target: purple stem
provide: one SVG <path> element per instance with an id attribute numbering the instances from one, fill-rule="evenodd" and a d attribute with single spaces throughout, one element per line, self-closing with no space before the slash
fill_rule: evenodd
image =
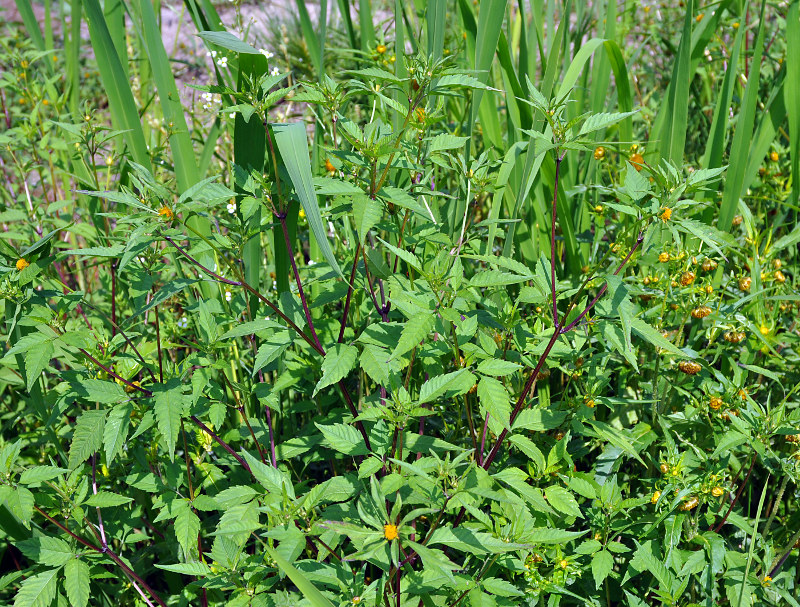
<path id="1" fill-rule="evenodd" d="M 312 317 L 310 313 L 302 284 L 296 264 L 294 254 L 293 247 L 289 238 L 285 213 L 281 212 L 277 216 L 280 222 L 284 236 L 284 240 L 288 255 L 291 262 L 292 268 L 305 316 L 313 339 L 319 352 L 324 356 L 325 352 L 320 343 L 315 330 Z"/>
<path id="2" fill-rule="evenodd" d="M 337 342 L 342 343 L 344 336 L 345 329 L 354 288 L 354 281 L 358 263 L 361 252 L 361 243 L 359 242 L 355 253 L 353 265 L 351 272 L 346 299 L 341 321 L 339 334 Z"/>

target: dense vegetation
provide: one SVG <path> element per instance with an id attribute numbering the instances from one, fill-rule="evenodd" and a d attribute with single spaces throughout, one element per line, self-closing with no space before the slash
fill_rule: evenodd
<path id="1" fill-rule="evenodd" d="M 681 3 L 432 0 L 295 4 L 261 24 L 247 5 L 194 0 L 164 7 L 154 0 L 16 0 L 21 20 L 4 24 L 0 39 L 0 174 L 0 281 L 7 346 L 0 362 L 0 604 L 21 607 L 108 605 L 479 607 L 523 605 L 795 605 L 800 579 L 800 367 L 797 350 L 800 135 L 800 1 Z M 183 29 L 167 33 L 163 11 L 178 13 Z"/>

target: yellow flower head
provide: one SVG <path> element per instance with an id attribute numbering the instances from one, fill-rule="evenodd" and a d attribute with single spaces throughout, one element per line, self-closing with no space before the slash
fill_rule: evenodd
<path id="1" fill-rule="evenodd" d="M 332 163 L 330 159 L 326 159 L 325 162 L 325 170 L 330 173 L 332 173 L 336 171 L 335 167 Z"/>
<path id="2" fill-rule="evenodd" d="M 393 524 L 385 524 L 384 527 L 384 537 L 389 541 L 391 541 L 398 538 L 398 533 L 397 526 Z"/>
<path id="3" fill-rule="evenodd" d="M 158 210 L 158 215 L 162 217 L 167 221 L 172 221 L 174 218 L 174 212 L 168 207 L 165 205 Z"/>
<path id="4" fill-rule="evenodd" d="M 22 271 L 30 265 L 28 261 L 23 258 L 19 258 L 16 263 L 16 267 L 18 271 Z"/>
<path id="5" fill-rule="evenodd" d="M 666 222 L 670 220 L 672 212 L 671 208 L 667 207 L 666 206 L 660 216 L 660 218 L 665 222 Z"/>
<path id="6" fill-rule="evenodd" d="M 604 158 L 605 156 L 605 150 L 603 146 L 598 146 L 595 150 L 593 155 L 594 155 L 595 160 L 600 160 Z"/>
<path id="7" fill-rule="evenodd" d="M 380 54 L 382 54 L 386 52 L 387 48 L 385 45 L 381 44 L 380 44 L 376 47 L 376 51 Z"/>
<path id="8" fill-rule="evenodd" d="M 300 219 L 304 219 L 306 218 L 306 214 L 303 208 L 302 207 L 299 211 L 299 215 Z"/>

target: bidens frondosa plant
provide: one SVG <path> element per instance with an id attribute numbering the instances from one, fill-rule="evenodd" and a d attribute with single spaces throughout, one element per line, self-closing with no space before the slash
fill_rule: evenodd
<path id="1" fill-rule="evenodd" d="M 663 51 L 676 64 L 668 92 L 623 38 L 639 32 L 607 2 L 568 16 L 548 5 L 544 23 L 511 3 L 396 3 L 392 22 L 374 33 L 364 2 L 357 20 L 313 22 L 302 2 L 297 33 L 287 26 L 264 38 L 204 30 L 221 22 L 212 5 L 190 7 L 199 47 L 185 60 L 205 76 L 184 87 L 162 44 L 153 2 L 142 0 L 125 14 L 130 36 L 92 0 L 84 11 L 97 52 L 73 59 L 61 81 L 34 36 L 3 45 L 12 72 L 2 74 L 8 133 L 1 134 L 4 205 L 0 276 L 8 347 L 2 360 L 3 431 L 0 446 L 0 596 L 15 607 L 110 605 L 472 607 L 477 606 L 791 604 L 795 593 L 800 455 L 796 342 L 797 229 L 790 167 L 795 135 L 781 87 L 792 65 L 772 70 L 762 57 L 767 29 L 795 27 L 771 13 L 747 16 L 748 28 L 728 27 L 740 8 L 723 5 L 699 18 L 693 6 L 664 8 L 683 28 Z M 758 95 L 767 73 L 777 83 L 752 138 Z M 727 59 L 722 82 L 697 44 Z M 743 48 L 749 75 L 738 92 Z M 784 52 L 785 38 L 776 35 L 770 53 Z M 741 112 L 729 137 L 729 112 Z M 62 32 L 80 36 L 78 19 Z M 708 80 L 688 88 L 691 73 Z M 248 6 L 235 4 L 240 25 Z"/>

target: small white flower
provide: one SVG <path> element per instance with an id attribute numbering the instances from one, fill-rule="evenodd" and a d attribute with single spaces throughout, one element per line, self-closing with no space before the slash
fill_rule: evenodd
<path id="1" fill-rule="evenodd" d="M 225 298 L 226 302 L 230 302 L 232 298 L 232 294 L 231 292 L 226 290 L 225 293 Z"/>
<path id="2" fill-rule="evenodd" d="M 217 55 L 217 51 L 213 50 L 206 52 L 206 56 L 209 57 L 215 58 Z"/>
<path id="3" fill-rule="evenodd" d="M 178 323 L 178 327 L 182 329 L 186 329 L 188 326 L 188 317 L 184 316 L 179 319 Z"/>
<path id="4" fill-rule="evenodd" d="M 226 57 L 222 57 L 218 60 L 217 61 L 217 65 L 220 67 L 226 67 L 228 62 L 228 58 Z"/>
<path id="5" fill-rule="evenodd" d="M 280 69 L 279 71 L 278 67 L 273 67 L 269 74 L 272 76 L 276 76 L 280 75 Z"/>
<path id="6" fill-rule="evenodd" d="M 227 204 L 227 210 L 229 214 L 234 214 L 236 211 L 237 207 L 235 202 L 231 202 Z"/>
<path id="7" fill-rule="evenodd" d="M 312 266 L 316 264 L 316 262 L 312 259 L 310 259 L 308 263 L 309 266 Z"/>
<path id="8" fill-rule="evenodd" d="M 234 119 L 236 115 L 236 113 L 235 112 L 231 112 L 230 114 L 229 112 L 229 118 Z"/>
<path id="9" fill-rule="evenodd" d="M 275 289 L 277 288 L 277 283 L 275 279 L 273 282 L 272 288 Z"/>
<path id="10" fill-rule="evenodd" d="M 270 59 L 274 57 L 274 53 L 271 52 L 266 49 L 260 47 L 259 52 L 263 55 L 268 59 Z"/>

